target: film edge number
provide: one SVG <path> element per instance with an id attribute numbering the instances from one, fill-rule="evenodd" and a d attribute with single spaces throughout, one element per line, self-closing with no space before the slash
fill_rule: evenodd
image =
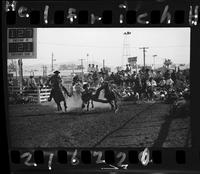
<path id="1" fill-rule="evenodd" d="M 116 166 L 109 164 L 107 165 L 111 166 L 107 168 L 100 168 L 103 169 L 119 169 L 119 167 L 123 169 L 127 169 L 128 168 L 128 164 L 123 164 L 126 158 L 126 153 L 124 152 L 116 152 L 116 158 L 119 159 Z M 143 166 L 147 166 L 149 162 L 152 162 L 152 160 L 150 160 L 150 153 L 148 148 L 145 148 L 144 151 L 141 151 L 138 156 L 139 161 L 140 161 Z M 32 167 L 36 167 L 39 165 L 36 163 L 30 161 L 34 158 L 31 157 L 33 156 L 31 152 L 25 152 L 20 155 L 21 160 L 22 159 L 24 159 L 24 162 L 25 166 Z M 90 151 L 92 156 L 95 157 L 97 157 L 95 162 L 97 163 L 95 164 L 103 164 L 101 163 L 107 164 L 106 162 L 104 158 L 103 160 L 103 152 L 101 151 Z M 71 164 L 74 166 L 78 165 L 80 161 L 77 156 L 78 155 L 78 151 L 76 148 L 76 150 L 72 152 L 68 152 L 68 153 L 71 157 Z M 52 164 L 54 156 L 55 156 L 54 153 L 50 152 L 44 152 L 46 156 L 47 154 L 48 156 L 48 169 L 51 170 L 52 168 Z"/>

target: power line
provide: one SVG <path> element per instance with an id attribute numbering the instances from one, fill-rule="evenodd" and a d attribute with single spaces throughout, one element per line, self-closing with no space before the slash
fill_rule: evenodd
<path id="1" fill-rule="evenodd" d="M 121 48 L 121 46 L 117 46 L 105 45 L 84 45 L 86 44 L 82 45 L 74 45 L 66 43 L 52 43 L 38 42 L 38 44 L 51 45 L 63 46 L 74 47 L 89 47 L 104 48 Z M 190 47 L 190 45 L 170 45 L 162 46 L 158 45 L 160 46 L 153 45 L 153 46 L 150 47 L 153 48 L 160 48 L 175 47 Z M 136 45 L 136 47 L 130 46 L 130 48 L 138 48 Z"/>

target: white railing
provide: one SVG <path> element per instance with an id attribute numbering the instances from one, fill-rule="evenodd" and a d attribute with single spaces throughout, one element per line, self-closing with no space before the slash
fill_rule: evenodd
<path id="1" fill-rule="evenodd" d="M 31 103 L 42 103 L 47 102 L 50 95 L 51 89 L 46 87 L 41 89 L 38 87 L 37 89 L 29 90 L 23 90 L 25 89 L 19 90 L 21 89 L 17 86 L 11 86 L 13 87 L 9 87 L 9 94 L 11 95 L 15 93 L 22 94 L 22 96 L 25 96 L 29 98 Z"/>

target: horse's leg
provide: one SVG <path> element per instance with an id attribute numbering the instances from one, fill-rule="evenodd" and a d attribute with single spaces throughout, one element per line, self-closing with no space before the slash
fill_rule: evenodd
<path id="1" fill-rule="evenodd" d="M 60 111 L 60 104 L 59 103 L 55 103 L 57 104 L 57 110 Z"/>
<path id="2" fill-rule="evenodd" d="M 114 106 L 112 102 L 113 101 L 109 101 L 109 103 L 111 106 L 111 110 L 114 110 Z"/>
<path id="3" fill-rule="evenodd" d="M 116 111 L 118 108 L 118 106 L 117 101 L 118 100 L 114 99 L 115 109 Z"/>
<path id="4" fill-rule="evenodd" d="M 82 100 L 82 109 L 86 108 L 85 107 L 85 104 Z"/>
<path id="5" fill-rule="evenodd" d="M 67 107 L 65 99 L 64 101 L 65 113 L 67 111 Z"/>
<path id="6" fill-rule="evenodd" d="M 92 108 L 94 108 L 94 105 L 93 100 L 91 100 Z"/>
<path id="7" fill-rule="evenodd" d="M 59 110 L 62 110 L 61 104 L 59 102 Z"/>
<path id="8" fill-rule="evenodd" d="M 89 111 L 90 100 L 88 100 L 87 103 L 87 111 Z"/>
<path id="9" fill-rule="evenodd" d="M 96 92 L 93 96 L 94 99 L 98 99 L 98 98 L 100 94 L 100 92 L 103 88 L 103 86 L 99 87 L 101 88 L 98 88 Z"/>

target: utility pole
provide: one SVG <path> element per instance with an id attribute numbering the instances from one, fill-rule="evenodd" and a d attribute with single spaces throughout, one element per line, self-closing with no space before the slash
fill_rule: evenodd
<path id="1" fill-rule="evenodd" d="M 83 71 L 83 67 L 84 69 L 83 64 L 83 60 L 86 60 L 84 59 L 80 59 L 81 63 L 82 75 L 82 81 L 83 79 L 83 73 L 84 75 Z"/>
<path id="2" fill-rule="evenodd" d="M 47 66 L 43 65 L 42 69 L 43 67 L 43 77 L 46 77 L 47 75 Z"/>
<path id="3" fill-rule="evenodd" d="M 53 62 L 57 60 L 53 58 L 54 56 L 52 51 L 51 65 L 52 63 L 52 72 L 54 70 L 53 63 Z"/>
<path id="4" fill-rule="evenodd" d="M 20 93 L 22 93 L 23 85 L 23 63 L 21 57 L 18 61 L 19 71 L 19 83 L 20 89 Z"/>
<path id="5" fill-rule="evenodd" d="M 144 68 L 145 66 L 145 55 L 146 49 L 149 49 L 149 47 L 141 47 L 138 49 L 143 49 L 143 56 Z"/>
<path id="6" fill-rule="evenodd" d="M 103 59 L 103 70 L 105 67 L 105 59 Z"/>
<path id="7" fill-rule="evenodd" d="M 157 55 L 153 55 L 153 66 L 155 70 L 155 57 L 157 57 Z"/>

